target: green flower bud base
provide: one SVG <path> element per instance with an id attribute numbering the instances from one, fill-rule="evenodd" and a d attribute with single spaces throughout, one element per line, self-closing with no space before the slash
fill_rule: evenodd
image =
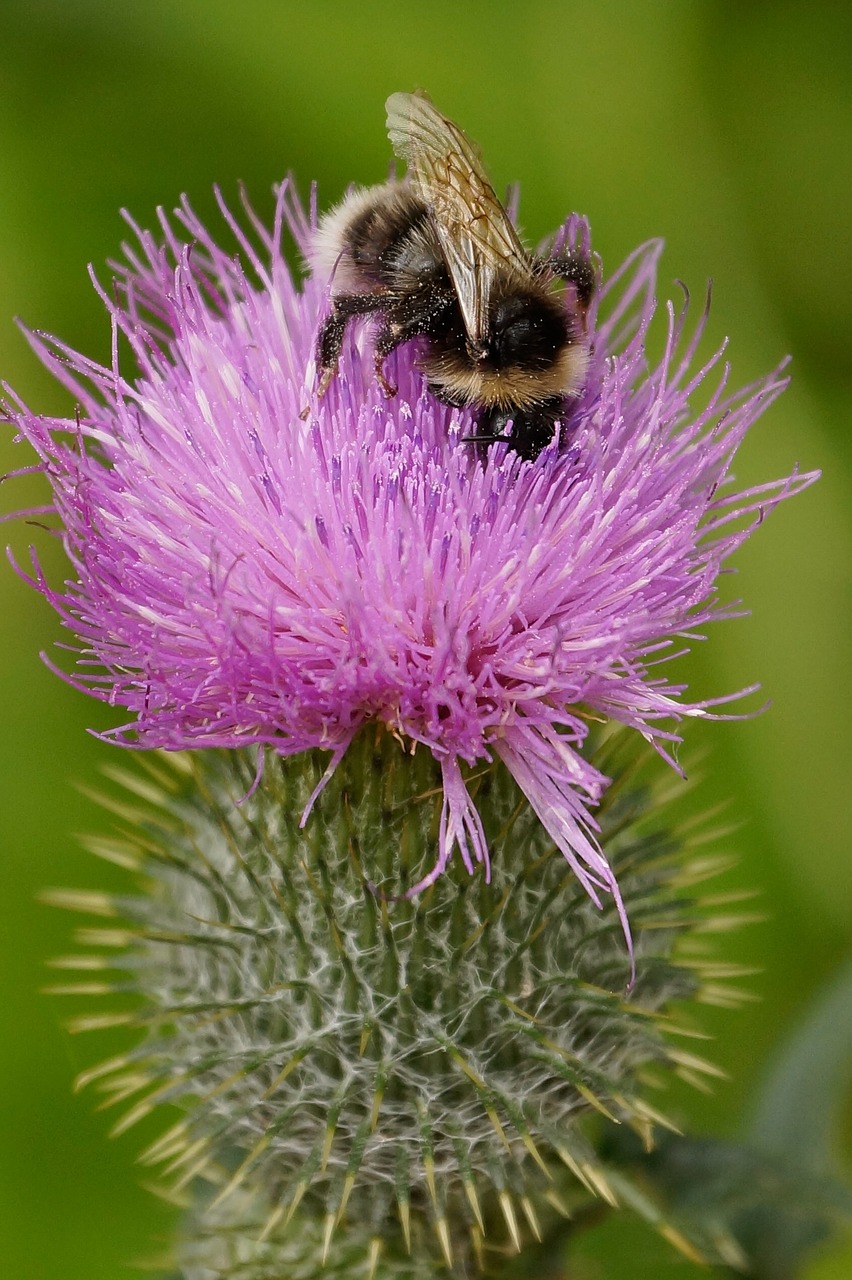
<path id="1" fill-rule="evenodd" d="M 81 934 L 101 955 L 80 962 L 121 971 L 116 982 L 94 987 L 134 994 L 131 1013 L 78 1018 L 77 1028 L 132 1022 L 145 1030 L 138 1048 L 87 1073 L 117 1102 L 134 1099 L 122 1129 L 165 1102 L 186 1112 L 145 1155 L 190 1207 L 171 1265 L 187 1280 L 303 1280 L 324 1276 L 426 1277 L 499 1275 L 511 1257 L 595 1197 L 636 1207 L 677 1242 L 676 1231 L 595 1154 L 595 1113 L 634 1128 L 649 1145 L 660 1115 L 646 1099 L 645 1077 L 663 1069 L 690 1076 L 704 1065 L 673 1042 L 671 1001 L 721 997 L 694 946 L 708 918 L 689 888 L 716 866 L 712 858 L 693 861 L 659 816 L 660 800 L 619 733 L 605 735 L 594 761 L 614 779 L 599 813 L 604 850 L 619 879 L 635 938 L 637 979 L 628 995 L 629 960 L 617 912 L 609 899 L 600 911 L 590 901 L 501 764 L 472 771 L 468 781 L 488 837 L 494 873 L 469 875 L 459 859 L 431 888 L 410 899 L 404 895 L 434 864 L 441 805 L 440 774 L 431 755 L 373 726 L 361 734 L 321 793 L 304 828 L 299 819 L 326 766 L 326 756 L 268 757 L 260 784 L 247 799 L 256 770 L 252 751 L 143 756 L 145 772 L 120 779 L 144 804 L 109 801 L 124 827 L 120 838 L 97 848 L 141 875 L 143 892 L 119 900 L 67 894 L 62 901 L 122 920 Z"/>

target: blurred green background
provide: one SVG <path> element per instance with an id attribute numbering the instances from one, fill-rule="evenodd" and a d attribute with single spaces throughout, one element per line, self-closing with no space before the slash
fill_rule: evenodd
<path id="1" fill-rule="evenodd" d="M 779 1043 L 850 954 L 849 565 L 850 372 L 852 56 L 844 4 L 662 0 L 658 3 L 362 0 L 360 4 L 206 0 L 2 0 L 0 21 L 0 372 L 34 407 L 68 415 L 72 403 L 48 380 L 13 324 L 15 314 L 95 356 L 106 357 L 109 331 L 84 269 L 113 255 L 124 232 L 120 206 L 151 226 L 156 205 L 172 206 L 183 191 L 214 223 L 213 182 L 233 196 L 241 178 L 264 214 L 271 209 L 270 185 L 291 169 L 305 192 L 316 178 L 322 206 L 336 200 L 350 181 L 381 181 L 390 164 L 382 103 L 390 91 L 421 86 L 480 143 L 496 186 L 521 181 L 523 223 L 534 241 L 575 208 L 590 216 L 596 247 L 609 271 L 642 239 L 665 236 L 662 289 L 683 278 L 699 296 L 708 277 L 715 279 L 711 334 L 731 337 L 735 382 L 749 381 L 792 352 L 794 384 L 747 441 L 737 471 L 744 484 L 773 478 L 798 465 L 825 470 L 821 484 L 775 514 L 739 557 L 731 592 L 745 597 L 753 616 L 718 627 L 684 670 L 697 692 L 711 696 L 760 679 L 774 706 L 768 714 L 744 723 L 689 727 L 688 746 L 708 750 L 695 803 L 730 802 L 726 815 L 739 826 L 726 842 L 742 859 L 723 887 L 755 886 L 767 920 L 723 941 L 725 955 L 762 966 L 752 985 L 761 1001 L 737 1013 L 708 1011 L 713 1055 L 733 1076 L 708 1098 L 679 1091 L 663 1102 L 693 1129 L 734 1135 L 748 1118 L 749 1098 Z M 120 876 L 80 852 L 75 835 L 108 821 L 78 789 L 118 754 L 85 733 L 110 721 L 105 712 L 49 675 L 36 656 L 61 635 L 50 609 L 7 570 L 0 575 L 3 893 L 0 897 L 0 973 L 4 1020 L 0 1061 L 0 1272 L 17 1280 L 119 1280 L 169 1231 L 170 1210 L 145 1191 L 134 1157 L 144 1134 L 106 1141 L 110 1117 L 94 1112 L 95 1095 L 70 1096 L 76 1071 L 119 1048 L 119 1036 L 72 1040 L 61 1028 L 66 1003 L 42 994 L 47 959 L 68 949 L 72 919 L 35 901 L 42 887 L 119 885 Z M 584 1280 L 693 1275 L 640 1228 L 618 1227 L 591 1238 L 575 1273 Z M 837 1241 L 812 1261 L 808 1280 L 848 1277 L 852 1270 L 850 1242 Z M 4 533 L 21 555 L 34 535 L 55 580 L 64 573 L 60 554 L 39 532 L 6 525 Z M 7 512 L 41 499 L 38 480 L 15 480 L 0 490 Z M 28 460 L 3 439 L 0 473 Z M 837 1121 L 838 1160 L 848 1144 L 848 1116 Z"/>

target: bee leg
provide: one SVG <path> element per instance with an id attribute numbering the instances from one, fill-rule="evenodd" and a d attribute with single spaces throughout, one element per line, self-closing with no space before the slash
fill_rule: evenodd
<path id="1" fill-rule="evenodd" d="M 588 256 L 568 250 L 543 261 L 545 266 L 562 279 L 574 286 L 578 302 L 585 312 L 594 292 L 596 281 L 594 264 Z"/>
<path id="2" fill-rule="evenodd" d="M 377 380 L 386 398 L 391 399 L 397 395 L 398 391 L 398 387 L 391 383 L 385 376 L 383 370 L 383 357 L 377 353 L 375 359 L 374 369 Z"/>
<path id="3" fill-rule="evenodd" d="M 421 294 L 414 303 L 405 307 L 398 304 L 389 308 L 376 334 L 375 343 L 375 368 L 377 380 L 388 398 L 395 396 L 398 391 L 385 377 L 383 368 L 386 358 L 399 346 L 420 335 L 430 335 L 436 330 L 447 311 L 455 302 L 455 294 L 431 289 L 427 298 Z"/>
<path id="4" fill-rule="evenodd" d="M 397 346 L 408 339 L 411 335 L 402 330 L 397 324 L 392 325 L 385 321 L 380 327 L 376 335 L 374 367 L 376 377 L 386 398 L 394 398 L 398 392 L 398 388 L 388 381 L 384 373 L 384 363 L 386 359 Z"/>
<path id="5" fill-rule="evenodd" d="M 318 367 L 321 372 L 316 394 L 320 399 L 326 392 L 331 381 L 336 373 L 348 316 L 338 315 L 335 308 L 324 322 L 319 332 L 316 345 L 316 358 Z"/>
<path id="6" fill-rule="evenodd" d="M 322 397 L 336 374 L 346 328 L 352 318 L 381 310 L 386 304 L 385 295 L 380 292 L 357 294 L 340 294 L 334 298 L 332 311 L 319 330 L 316 346 L 316 358 L 320 376 L 316 396 Z"/>

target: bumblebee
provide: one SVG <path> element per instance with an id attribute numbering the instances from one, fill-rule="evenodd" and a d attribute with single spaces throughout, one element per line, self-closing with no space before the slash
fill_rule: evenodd
<path id="1" fill-rule="evenodd" d="M 320 221 L 310 257 L 314 271 L 330 276 L 332 308 L 317 337 L 318 395 L 324 394 L 335 374 L 347 325 L 355 316 L 377 317 L 374 344 L 376 377 L 387 397 L 397 393 L 384 374 L 384 361 L 395 348 L 415 338 L 424 339 L 420 365 L 432 393 L 445 404 L 474 409 L 478 445 L 505 439 L 522 458 L 534 459 L 553 438 L 564 416 L 567 400 L 581 391 L 587 360 L 586 314 L 596 280 L 590 258 L 571 252 L 539 257 L 527 250 L 487 178 L 478 151 L 458 126 L 440 113 L 424 93 L 394 93 L 387 101 L 387 131 L 396 155 L 408 162 L 407 179 L 355 191 Z"/>

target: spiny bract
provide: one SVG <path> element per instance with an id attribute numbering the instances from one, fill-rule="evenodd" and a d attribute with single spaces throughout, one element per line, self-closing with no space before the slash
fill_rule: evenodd
<path id="1" fill-rule="evenodd" d="M 116 809 L 132 822 L 119 845 L 99 842 L 98 851 L 139 868 L 146 893 L 97 905 L 130 925 L 84 932 L 86 941 L 122 947 L 116 989 L 142 994 L 142 1007 L 118 1018 L 147 1030 L 139 1048 L 89 1073 L 118 1103 L 140 1094 L 121 1128 L 163 1103 L 178 1103 L 188 1114 L 148 1150 L 180 1190 L 204 1177 L 215 1186 L 213 1220 L 249 1195 L 255 1231 L 293 1251 L 306 1223 L 323 1222 L 323 1250 L 351 1249 L 353 1236 L 391 1260 L 426 1251 L 466 1275 L 479 1274 L 485 1257 L 513 1249 L 587 1194 L 619 1199 L 583 1125 L 592 1111 L 632 1126 L 648 1141 L 658 1116 L 639 1083 L 653 1066 L 692 1077 L 706 1066 L 671 1039 L 673 999 L 728 999 L 703 968 L 700 950 L 676 952 L 680 934 L 699 936 L 709 922 L 686 890 L 715 867 L 713 859 L 688 863 L 678 842 L 647 816 L 656 798 L 615 736 L 596 761 L 615 777 L 600 814 L 606 853 L 619 876 L 636 935 L 637 978 L 630 1000 L 623 996 L 629 970 L 615 905 L 602 913 L 593 906 L 501 764 L 468 778 L 495 854 L 493 882 L 455 870 L 413 900 L 404 895 L 430 857 L 441 813 L 440 772 L 428 750 L 405 753 L 388 733 L 371 729 L 360 736 L 320 797 L 312 823 L 301 831 L 297 818 L 325 766 L 319 754 L 269 765 L 256 792 L 241 803 L 255 768 L 244 753 L 201 753 L 149 761 L 150 782 L 127 781 L 155 807 Z M 190 1248 L 225 1248 L 209 1226 Z M 270 1250 L 249 1233 L 257 1266 Z M 77 1020 L 80 1028 L 110 1023 L 97 1015 Z"/>

